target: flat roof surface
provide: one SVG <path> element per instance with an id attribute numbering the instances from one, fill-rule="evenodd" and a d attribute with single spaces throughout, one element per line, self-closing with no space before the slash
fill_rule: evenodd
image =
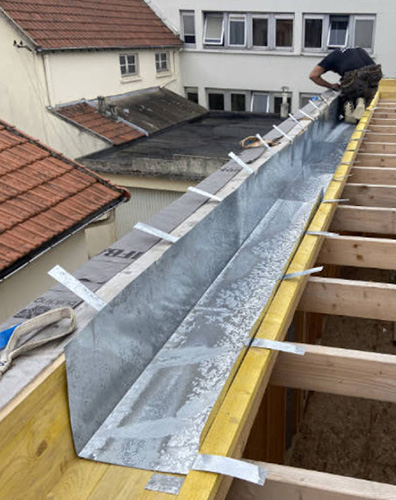
<path id="1" fill-rule="evenodd" d="M 244 148 L 239 147 L 239 142 L 246 137 L 258 133 L 263 136 L 272 129 L 272 125 L 280 123 L 282 119 L 277 115 L 245 113 L 217 112 L 209 112 L 209 113 L 158 132 L 150 136 L 136 140 L 131 143 L 85 157 L 103 161 L 122 163 L 124 159 L 126 163 L 130 163 L 130 159 L 135 157 L 172 159 L 176 155 L 221 158 L 228 159 L 227 156 L 230 151 L 239 152 Z"/>

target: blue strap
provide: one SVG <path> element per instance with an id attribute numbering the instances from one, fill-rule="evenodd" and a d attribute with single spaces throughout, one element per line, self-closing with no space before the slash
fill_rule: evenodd
<path id="1" fill-rule="evenodd" d="M 4 349 L 7 346 L 8 342 L 14 331 L 20 324 L 17 324 L 5 330 L 1 331 L 0 332 L 0 350 Z"/>

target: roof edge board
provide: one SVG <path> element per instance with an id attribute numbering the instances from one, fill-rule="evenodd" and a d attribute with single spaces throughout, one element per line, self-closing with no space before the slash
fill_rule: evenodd
<path id="1" fill-rule="evenodd" d="M 54 53 L 58 52 L 79 51 L 105 51 L 128 50 L 132 50 L 169 49 L 173 49 L 177 50 L 183 48 L 183 43 L 181 40 L 180 43 L 161 45 L 154 45 L 144 46 L 136 45 L 114 46 L 96 47 L 98 46 L 74 47 L 65 47 L 47 48 L 35 45 L 35 49 L 37 53 Z"/>
<path id="2" fill-rule="evenodd" d="M 33 49 L 35 52 L 39 52 L 40 47 L 38 45 L 31 36 L 27 34 L 27 33 L 1 6 L 0 8 L 0 12 L 5 18 L 9 23 L 12 26 L 33 45 Z"/>

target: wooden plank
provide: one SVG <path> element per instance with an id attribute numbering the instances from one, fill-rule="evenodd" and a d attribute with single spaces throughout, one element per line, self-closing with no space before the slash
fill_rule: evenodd
<path id="1" fill-rule="evenodd" d="M 343 192 L 343 198 L 349 199 L 348 204 L 361 206 L 384 207 L 396 208 L 396 186 L 367 184 L 347 183 Z"/>
<path id="2" fill-rule="evenodd" d="M 396 156 L 388 155 L 383 155 L 372 153 L 363 153 L 359 152 L 356 157 L 355 163 L 360 166 L 371 166 L 396 168 Z"/>
<path id="3" fill-rule="evenodd" d="M 349 236 L 341 236 L 336 238 L 325 238 L 318 260 L 322 264 L 330 264 L 342 266 L 349 266 L 390 270 L 396 270 L 396 240 L 381 238 L 372 238 Z"/>
<path id="4" fill-rule="evenodd" d="M 396 133 L 380 133 L 376 131 L 371 131 L 373 132 L 367 132 L 365 135 L 363 143 L 364 144 L 366 140 L 367 142 L 394 143 L 396 144 Z M 396 126 L 395 129 L 396 131 Z"/>
<path id="5" fill-rule="evenodd" d="M 335 214 L 331 226 L 331 231 L 358 232 L 377 234 L 392 235 L 396 234 L 396 209 L 390 208 L 359 207 L 351 206 L 345 206 L 339 205 Z"/>
<path id="6" fill-rule="evenodd" d="M 255 462 L 268 471 L 267 481 L 263 487 L 237 480 L 233 481 L 227 500 L 241 500 L 245 499 L 254 500 L 369 500 L 392 500 L 396 498 L 396 486 L 392 485 L 320 472 L 274 464 Z"/>
<path id="7" fill-rule="evenodd" d="M 309 281 L 298 307 L 299 310 L 303 311 L 334 315 L 339 315 L 389 321 L 396 321 L 396 285 L 391 284 L 328 278 L 321 278 L 311 277 Z"/>
<path id="8" fill-rule="evenodd" d="M 352 171 L 352 175 L 349 179 L 354 183 L 361 183 L 383 185 L 396 185 L 396 168 L 378 167 L 365 167 L 355 166 Z"/>
<path id="9" fill-rule="evenodd" d="M 286 387 L 375 400 L 396 403 L 396 356 L 391 355 L 329 347 L 318 345 L 299 344 L 305 346 L 306 350 L 304 357 L 289 353 L 280 353 L 271 378 L 271 384 Z"/>
<path id="10" fill-rule="evenodd" d="M 376 125 L 380 125 L 385 126 L 390 125 L 395 126 L 396 124 L 396 119 L 388 118 L 377 118 L 374 116 L 370 122 L 370 127 L 371 125 L 371 124 Z"/>
<path id="11" fill-rule="evenodd" d="M 370 142 L 366 139 L 362 144 L 359 153 L 364 153 L 387 154 L 392 154 L 392 155 L 396 154 L 396 144 L 381 142 L 383 143 L 375 142 Z"/>
<path id="12" fill-rule="evenodd" d="M 370 123 L 369 128 L 369 132 L 367 132 L 367 134 L 371 132 L 377 134 L 392 135 L 395 133 L 396 129 L 396 124 L 395 126 L 377 125 Z"/>

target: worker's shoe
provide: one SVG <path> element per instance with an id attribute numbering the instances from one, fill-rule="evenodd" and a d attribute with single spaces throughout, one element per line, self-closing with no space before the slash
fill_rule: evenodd
<path id="1" fill-rule="evenodd" d="M 356 102 L 356 106 L 354 111 L 353 114 L 354 117 L 357 121 L 361 119 L 365 111 L 365 109 L 366 107 L 364 98 L 358 98 Z"/>
<path id="2" fill-rule="evenodd" d="M 351 101 L 347 101 L 344 105 L 344 119 L 346 123 L 352 124 L 356 124 L 357 120 L 354 115 L 354 107 L 352 102 Z"/>

